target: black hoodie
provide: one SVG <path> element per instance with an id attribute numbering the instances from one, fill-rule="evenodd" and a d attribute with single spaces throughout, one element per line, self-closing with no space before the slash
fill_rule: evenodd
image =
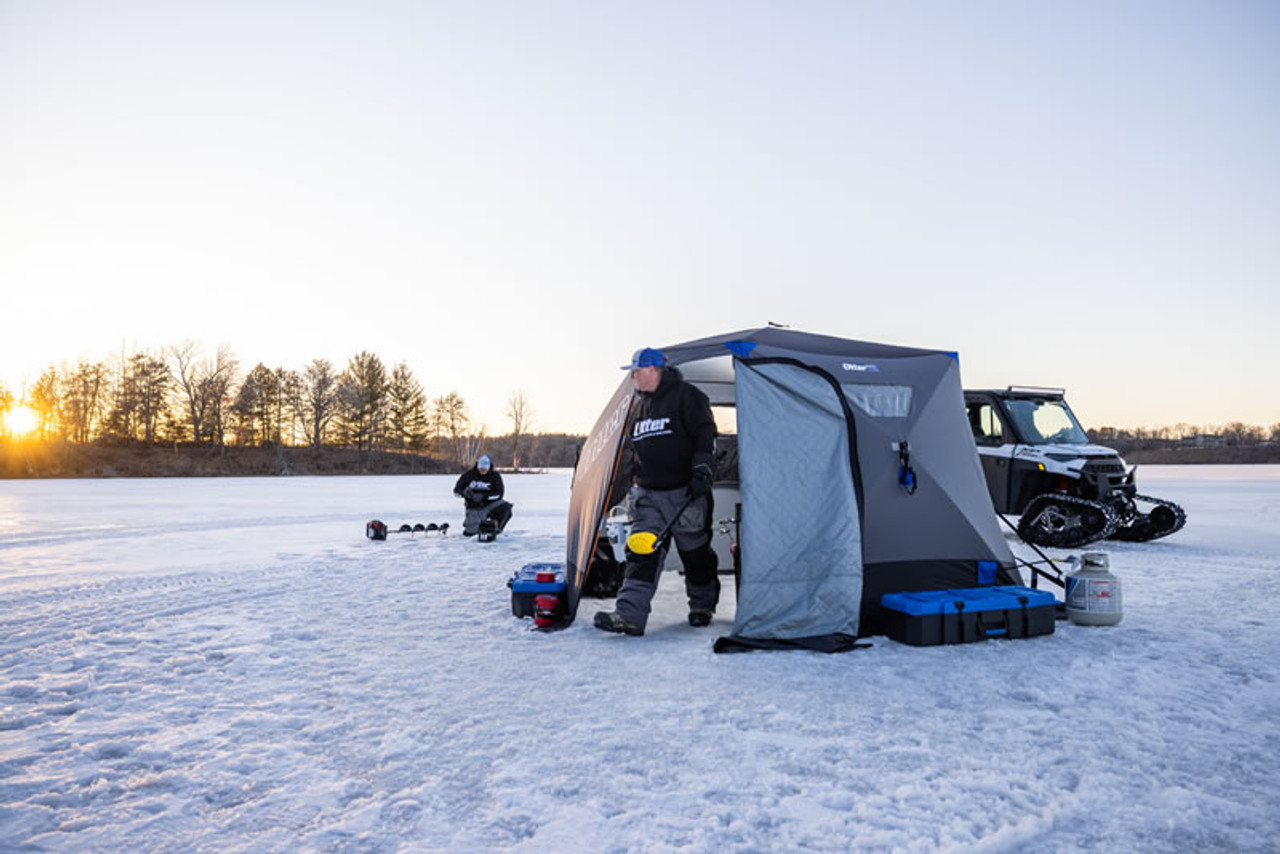
<path id="1" fill-rule="evenodd" d="M 473 466 L 459 477 L 455 484 L 454 494 L 466 500 L 466 506 L 470 508 L 487 506 L 491 502 L 502 498 L 504 494 L 504 484 L 501 476 L 496 469 L 491 467 L 487 474 L 481 474 L 477 466 Z"/>
<path id="2" fill-rule="evenodd" d="M 715 471 L 714 445 L 717 433 L 708 398 L 703 392 L 685 381 L 677 368 L 664 368 L 659 386 L 651 393 L 637 392 L 626 432 L 633 459 L 635 484 L 650 489 L 674 489 L 688 485 L 696 467 L 705 467 L 709 478 Z"/>

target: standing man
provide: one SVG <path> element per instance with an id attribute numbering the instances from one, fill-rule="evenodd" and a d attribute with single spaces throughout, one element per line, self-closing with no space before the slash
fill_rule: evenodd
<path id="1" fill-rule="evenodd" d="M 629 494 L 632 517 L 632 536 L 628 542 L 625 573 L 614 611 L 596 613 L 593 624 L 602 630 L 636 636 L 643 635 L 667 552 L 667 537 L 673 537 L 685 569 L 685 583 L 689 604 L 688 624 L 700 628 L 710 624 L 720 592 L 716 554 L 711 546 L 712 486 L 716 429 L 707 395 L 684 380 L 678 368 L 668 365 L 661 350 L 646 348 L 635 352 L 628 369 L 637 395 L 625 433 L 634 465 L 634 483 Z M 647 555 L 633 552 L 630 541 L 639 533 L 666 534 Z"/>

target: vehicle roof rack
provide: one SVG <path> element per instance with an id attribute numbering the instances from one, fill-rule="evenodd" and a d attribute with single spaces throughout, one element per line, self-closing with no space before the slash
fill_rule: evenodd
<path id="1" fill-rule="evenodd" d="M 1044 396 L 1065 397 L 1065 388 L 1013 385 L 1007 387 L 1007 393 L 1014 394 L 1037 395 Z"/>

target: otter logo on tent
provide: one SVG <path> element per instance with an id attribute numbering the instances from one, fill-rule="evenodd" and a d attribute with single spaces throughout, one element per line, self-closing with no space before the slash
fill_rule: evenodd
<path id="1" fill-rule="evenodd" d="M 879 366 L 876 364 L 863 364 L 844 362 L 842 365 L 843 369 L 847 371 L 868 372 L 879 372 Z"/>

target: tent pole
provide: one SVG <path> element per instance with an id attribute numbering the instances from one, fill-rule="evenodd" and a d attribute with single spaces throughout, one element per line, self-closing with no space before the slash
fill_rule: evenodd
<path id="1" fill-rule="evenodd" d="M 1061 572 L 1056 571 L 1055 561 L 1047 556 L 1033 543 L 1029 543 L 1019 537 L 1020 541 L 1030 546 L 1043 560 L 1038 562 L 1029 562 L 1015 556 L 1015 560 L 1027 567 L 1032 571 L 1031 587 L 1038 590 L 1038 579 L 1042 576 L 1065 589 L 1065 581 L 1062 576 Z M 1017 534 L 1017 528 L 1008 518 L 1005 514 L 997 513 L 998 517 L 1012 530 Z M 1055 572 L 1048 572 L 1038 566 L 1042 563 L 1055 568 Z"/>

